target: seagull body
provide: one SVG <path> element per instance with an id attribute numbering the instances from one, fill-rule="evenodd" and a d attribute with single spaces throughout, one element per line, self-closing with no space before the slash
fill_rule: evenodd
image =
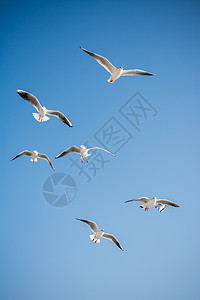
<path id="1" fill-rule="evenodd" d="M 21 156 L 30 156 L 32 157 L 30 161 L 34 162 L 32 163 L 37 162 L 37 158 L 45 159 L 49 164 L 52 168 L 54 170 L 55 170 L 50 160 L 46 154 L 41 154 L 39 153 L 35 150 L 31 152 L 31 151 L 26 150 L 24 151 L 23 151 L 17 155 L 13 158 L 10 160 L 12 161 Z"/>
<path id="2" fill-rule="evenodd" d="M 86 148 L 84 145 L 79 146 L 81 147 L 73 146 L 72 146 L 65 150 L 63 152 L 56 156 L 56 159 L 66 155 L 70 153 L 75 153 L 81 155 L 82 162 L 83 162 L 83 158 L 87 158 L 86 159 L 88 163 L 88 156 L 92 155 L 87 152 L 93 149 L 98 149 L 106 152 L 114 156 L 115 156 L 114 154 L 104 149 L 97 147 Z"/>
<path id="3" fill-rule="evenodd" d="M 76 219 L 81 221 L 84 222 L 89 225 L 90 229 L 96 234 L 90 235 L 90 239 L 96 243 L 100 243 L 100 238 L 102 237 L 108 239 L 112 241 L 123 251 L 125 251 L 124 250 L 119 242 L 113 235 L 105 233 L 103 229 L 101 231 L 98 227 L 95 222 L 94 222 L 87 220 L 76 218 Z"/>
<path id="4" fill-rule="evenodd" d="M 40 122 L 49 120 L 49 117 L 46 116 L 46 114 L 48 115 L 52 115 L 57 117 L 64 123 L 70 127 L 72 127 L 72 125 L 71 123 L 64 114 L 58 111 L 51 110 L 47 110 L 44 106 L 41 106 L 41 105 L 37 98 L 33 95 L 25 91 L 21 90 L 17 90 L 17 93 L 25 100 L 26 100 L 32 104 L 38 112 L 39 113 L 33 113 L 34 118 L 38 121 Z"/>
<path id="5" fill-rule="evenodd" d="M 145 211 L 148 211 L 150 207 L 157 204 L 156 208 L 157 207 L 158 207 L 160 212 L 162 212 L 169 204 L 169 206 L 180 207 L 180 206 L 168 200 L 164 199 L 158 199 L 155 197 L 152 198 L 152 199 L 145 197 L 141 197 L 136 199 L 125 201 L 125 203 L 126 203 L 134 201 L 144 202 L 146 204 L 140 205 L 140 207 L 145 209 Z"/>
<path id="6" fill-rule="evenodd" d="M 133 75 L 131 76 L 138 75 L 146 75 L 151 76 L 156 75 L 142 70 L 135 69 L 131 70 L 123 70 L 123 67 L 121 67 L 117 68 L 113 65 L 104 57 L 89 51 L 81 47 L 80 47 L 82 50 L 91 56 L 101 65 L 111 74 L 111 76 L 107 81 L 111 83 L 112 83 L 121 76 L 126 76 Z"/>

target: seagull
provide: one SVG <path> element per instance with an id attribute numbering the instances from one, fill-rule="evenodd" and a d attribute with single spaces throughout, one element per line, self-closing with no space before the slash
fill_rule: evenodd
<path id="1" fill-rule="evenodd" d="M 123 251 L 125 251 L 124 250 L 118 240 L 113 235 L 105 233 L 103 229 L 101 230 L 99 230 L 99 229 L 95 222 L 94 222 L 87 220 L 76 218 L 76 219 L 81 221 L 84 222 L 89 225 L 90 229 L 95 233 L 94 235 L 90 235 L 90 239 L 96 243 L 100 243 L 100 238 L 102 237 L 108 239 L 112 241 Z"/>
<path id="2" fill-rule="evenodd" d="M 89 51 L 81 47 L 80 47 L 82 50 L 91 56 L 101 65 L 111 74 L 111 76 L 107 81 L 111 83 L 112 83 L 121 76 L 138 75 L 145 75 L 152 76 L 156 74 L 151 73 L 141 70 L 137 69 L 127 70 L 123 70 L 123 67 L 116 68 L 115 66 L 114 66 L 104 57 Z"/>
<path id="3" fill-rule="evenodd" d="M 164 204 L 158 203 L 155 207 L 156 209 L 157 207 L 159 212 L 162 212 L 169 206 Z"/>
<path id="4" fill-rule="evenodd" d="M 33 113 L 34 118 L 38 121 L 40 122 L 49 120 L 49 117 L 46 116 L 46 114 L 48 115 L 52 115 L 57 117 L 64 123 L 70 127 L 72 127 L 72 125 L 71 123 L 64 114 L 58 111 L 51 110 L 47 110 L 44 106 L 42 107 L 40 103 L 36 97 L 28 92 L 21 90 L 17 90 L 17 93 L 25 100 L 26 100 L 32 104 L 38 112 L 39 113 Z"/>
<path id="5" fill-rule="evenodd" d="M 56 159 L 66 155 L 70 153 L 76 153 L 80 155 L 81 155 L 82 162 L 83 164 L 83 158 L 86 158 L 88 164 L 88 156 L 92 155 L 87 153 L 89 152 L 87 151 L 94 149 L 98 149 L 106 152 L 114 156 L 116 156 L 116 155 L 104 149 L 97 147 L 86 148 L 84 145 L 79 146 L 81 147 L 73 146 L 72 146 L 67 149 L 55 157 Z"/>
<path id="6" fill-rule="evenodd" d="M 37 158 L 45 159 L 47 161 L 54 171 L 55 171 L 55 170 L 50 160 L 46 154 L 41 154 L 39 153 L 35 150 L 31 152 L 31 151 L 26 150 L 24 151 L 23 151 L 17 155 L 13 158 L 10 160 L 12 161 L 21 156 L 30 156 L 32 157 L 31 160 L 33 163 L 36 162 L 37 162 Z"/>
<path id="7" fill-rule="evenodd" d="M 156 205 L 156 204 L 160 206 L 161 203 L 162 205 L 161 209 L 159 209 L 159 211 L 163 211 L 166 207 L 165 208 L 162 206 L 166 206 L 164 205 L 165 203 L 167 207 L 169 204 L 169 206 L 180 207 L 180 206 L 168 200 L 164 199 L 158 199 L 155 197 L 152 198 L 152 199 L 145 197 L 141 197 L 136 199 L 125 201 L 125 203 L 126 203 L 134 201 L 138 201 L 146 203 L 142 205 L 140 205 L 140 207 L 145 209 L 145 211 L 148 211 L 151 206 Z"/>

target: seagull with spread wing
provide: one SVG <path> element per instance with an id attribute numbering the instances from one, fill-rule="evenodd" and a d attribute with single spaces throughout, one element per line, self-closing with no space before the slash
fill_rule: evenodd
<path id="1" fill-rule="evenodd" d="M 49 120 L 49 117 L 45 116 L 47 115 L 45 114 L 54 116 L 58 118 L 64 123 L 70 127 L 72 127 L 72 125 L 71 123 L 64 114 L 58 111 L 52 110 L 47 110 L 43 105 L 43 108 L 37 98 L 33 95 L 25 91 L 21 90 L 17 90 L 17 93 L 25 100 L 32 104 L 38 112 L 39 113 L 33 113 L 34 118 L 38 121 L 40 122 Z"/>
<path id="2" fill-rule="evenodd" d="M 88 151 L 94 149 L 98 149 L 106 152 L 114 156 L 116 156 L 115 154 L 111 153 L 111 152 L 101 148 L 97 147 L 93 147 L 87 148 L 83 145 L 79 146 L 81 147 L 73 146 L 72 146 L 67 149 L 55 157 L 56 159 L 66 155 L 70 153 L 75 153 L 81 155 L 82 162 L 83 162 L 83 158 L 87 158 L 86 159 L 88 163 L 88 156 L 92 155 L 88 153 Z"/>
<path id="3" fill-rule="evenodd" d="M 33 157 L 31 159 L 32 162 L 37 162 L 37 158 L 44 159 L 47 161 L 52 168 L 54 170 L 55 170 L 50 160 L 46 154 L 41 154 L 39 153 L 35 150 L 31 152 L 31 151 L 26 150 L 24 151 L 23 151 L 17 155 L 13 158 L 10 160 L 12 161 L 21 156 L 29 156 Z"/>
<path id="4" fill-rule="evenodd" d="M 104 57 L 89 51 L 81 47 L 80 47 L 81 49 L 91 56 L 101 65 L 111 74 L 111 76 L 107 81 L 111 83 L 112 83 L 121 76 L 138 75 L 145 75 L 152 76 L 156 74 L 151 73 L 141 70 L 137 69 L 127 70 L 123 70 L 123 67 L 116 68 L 115 66 L 114 66 Z"/>
<path id="5" fill-rule="evenodd" d="M 95 222 L 94 222 L 87 220 L 76 218 L 76 219 L 86 223 L 95 234 L 91 235 L 90 234 L 90 239 L 96 243 L 100 243 L 100 238 L 102 237 L 108 239 L 112 241 L 123 251 L 125 251 L 124 250 L 118 240 L 113 235 L 105 233 L 103 229 L 101 231 L 98 227 Z"/>
<path id="6" fill-rule="evenodd" d="M 125 203 L 126 203 L 134 201 L 137 201 L 145 203 L 145 204 L 140 205 L 140 207 L 145 209 L 145 211 L 148 211 L 151 206 L 156 205 L 156 204 L 160 206 L 160 204 L 162 204 L 162 208 L 161 206 L 162 211 L 167 207 L 163 207 L 166 205 L 167 206 L 180 207 L 180 206 L 168 200 L 164 199 L 158 199 L 155 197 L 152 198 L 152 199 L 145 197 L 141 197 L 136 199 L 125 201 Z"/>

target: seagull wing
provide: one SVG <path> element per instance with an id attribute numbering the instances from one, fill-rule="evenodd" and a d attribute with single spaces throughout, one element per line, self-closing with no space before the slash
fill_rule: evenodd
<path id="1" fill-rule="evenodd" d="M 17 90 L 17 92 L 23 99 L 28 101 L 30 103 L 35 107 L 37 111 L 40 111 L 41 107 L 41 105 L 37 98 L 33 95 L 25 91 L 21 90 Z"/>
<path id="2" fill-rule="evenodd" d="M 57 154 L 56 159 L 66 155 L 70 153 L 75 153 L 73 152 L 80 154 L 80 148 L 79 148 L 76 146 L 72 146 L 70 147 L 58 155 Z"/>
<path id="3" fill-rule="evenodd" d="M 51 110 L 47 110 L 46 114 L 55 116 L 59 118 L 59 119 L 70 127 L 72 127 L 72 124 L 71 123 L 64 114 L 58 111 Z"/>
<path id="4" fill-rule="evenodd" d="M 25 150 L 26 151 L 23 151 L 17 155 L 13 158 L 10 160 L 12 161 L 19 157 L 24 155 L 28 156 L 32 156 L 33 153 L 29 151 Z"/>
<path id="5" fill-rule="evenodd" d="M 168 200 L 164 199 L 157 199 L 156 202 L 159 203 L 168 205 L 176 207 L 180 207 L 180 206 Z"/>
<path id="6" fill-rule="evenodd" d="M 117 239 L 116 240 L 115 236 L 111 235 L 112 234 L 103 233 L 102 237 L 108 239 L 112 241 L 123 251 L 124 251 L 123 247 L 121 245 Z"/>
<path id="7" fill-rule="evenodd" d="M 137 75 L 146 75 L 151 76 L 155 75 L 155 74 L 144 71 L 142 70 L 135 69 L 131 70 L 123 70 L 122 74 L 120 75 L 122 76 Z"/>
<path id="8" fill-rule="evenodd" d="M 90 147 L 92 148 L 88 148 L 88 150 L 94 149 L 98 149 L 106 152 L 114 156 L 117 156 L 115 154 L 111 153 L 111 152 L 99 147 Z"/>
<path id="9" fill-rule="evenodd" d="M 55 171 L 55 170 L 50 160 L 47 155 L 43 154 L 40 154 L 39 152 L 38 156 L 39 158 L 44 159 L 47 161 L 54 171 Z"/>
<path id="10" fill-rule="evenodd" d="M 95 233 L 99 232 L 100 231 L 98 227 L 95 222 L 94 222 L 87 220 L 76 218 L 76 219 L 81 221 L 84 222 L 89 225 L 90 229 Z"/>
<path id="11" fill-rule="evenodd" d="M 146 203 L 150 201 L 152 199 L 150 199 L 146 197 L 141 197 L 139 198 L 125 201 L 125 203 L 131 202 L 134 201 L 138 201 Z"/>
<path id="12" fill-rule="evenodd" d="M 80 47 L 81 49 L 91 56 L 101 65 L 110 73 L 112 74 L 113 72 L 116 68 L 105 58 L 104 57 L 89 51 L 81 47 Z"/>

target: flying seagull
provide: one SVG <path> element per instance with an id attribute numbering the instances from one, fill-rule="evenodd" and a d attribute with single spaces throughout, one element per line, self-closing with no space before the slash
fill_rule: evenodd
<path id="1" fill-rule="evenodd" d="M 89 225 L 90 229 L 95 233 L 94 235 L 90 235 L 90 239 L 96 243 L 100 243 L 100 238 L 102 237 L 108 239 L 112 241 L 123 251 L 125 251 L 124 250 L 118 240 L 113 235 L 105 233 L 103 229 L 101 230 L 100 231 L 96 224 L 96 223 L 91 221 L 77 218 L 76 219 L 81 221 L 84 222 Z"/>
<path id="2" fill-rule="evenodd" d="M 156 74 L 151 73 L 141 70 L 136 69 L 128 70 L 123 70 L 123 67 L 116 68 L 115 66 L 114 66 L 104 57 L 89 51 L 81 47 L 80 47 L 81 49 L 91 56 L 101 65 L 111 74 L 111 76 L 107 81 L 111 83 L 112 83 L 121 76 L 138 75 L 145 75 L 152 76 Z"/>
<path id="3" fill-rule="evenodd" d="M 146 204 L 140 205 L 140 207 L 145 209 L 145 211 L 148 211 L 150 207 L 157 204 L 161 204 L 163 205 L 161 209 L 163 211 L 166 207 L 165 208 L 163 207 L 164 205 L 176 207 L 180 207 L 180 206 L 168 200 L 164 199 L 158 199 L 155 197 L 152 198 L 152 199 L 145 197 L 141 197 L 136 199 L 125 201 L 125 203 L 126 203 L 134 201 L 144 202 Z"/>
<path id="4" fill-rule="evenodd" d="M 64 114 L 58 111 L 52 110 L 47 110 L 43 105 L 43 108 L 37 98 L 33 95 L 25 91 L 21 90 L 17 90 L 17 93 L 25 100 L 26 100 L 32 104 L 38 112 L 39 113 L 33 113 L 34 118 L 38 121 L 40 122 L 49 120 L 49 117 L 45 116 L 47 115 L 45 114 L 50 115 L 57 117 L 64 123 L 70 127 L 72 127 L 72 125 L 71 123 Z"/>
<path id="5" fill-rule="evenodd" d="M 42 154 L 38 153 L 35 149 L 33 152 L 26 150 L 24 151 L 23 151 L 17 155 L 13 158 L 10 160 L 12 161 L 21 156 L 29 156 L 33 157 L 31 159 L 32 162 L 37 162 L 37 158 L 45 159 L 49 164 L 52 168 L 54 170 L 55 170 L 50 160 L 46 154 Z"/>
<path id="6" fill-rule="evenodd" d="M 97 147 L 86 148 L 84 145 L 79 146 L 81 147 L 73 146 L 72 146 L 67 149 L 55 157 L 56 159 L 66 155 L 70 153 L 76 153 L 80 155 L 81 155 L 82 162 L 83 162 L 83 158 L 87 158 L 86 159 L 88 163 L 88 156 L 92 155 L 87 153 L 89 152 L 87 151 L 94 149 L 98 149 L 106 152 L 114 156 L 117 156 L 112 153 L 104 149 Z"/>

